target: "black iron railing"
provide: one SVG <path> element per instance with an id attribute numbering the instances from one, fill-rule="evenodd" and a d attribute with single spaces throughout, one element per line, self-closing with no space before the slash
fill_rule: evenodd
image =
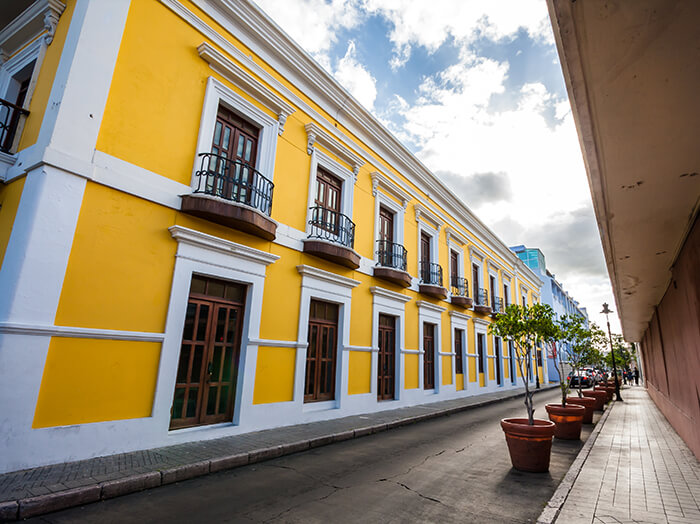
<path id="1" fill-rule="evenodd" d="M 406 271 L 407 263 L 407 250 L 402 245 L 385 240 L 377 240 L 377 265 L 397 269 L 402 271 Z"/>
<path id="2" fill-rule="evenodd" d="M 28 116 L 29 112 L 14 104 L 3 99 L 0 99 L 0 151 L 7 153 L 11 153 L 12 146 L 14 141 L 20 118 L 23 114 Z"/>
<path id="3" fill-rule="evenodd" d="M 422 284 L 442 286 L 443 278 L 442 268 L 439 264 L 426 261 L 420 261 L 420 280 Z"/>
<path id="4" fill-rule="evenodd" d="M 482 288 L 479 288 L 478 291 L 477 296 L 473 298 L 475 298 L 475 305 L 488 307 L 489 303 L 489 298 L 488 294 L 486 290 Z"/>
<path id="5" fill-rule="evenodd" d="M 234 202 L 247 205 L 256 209 L 269 216 L 271 211 L 274 184 L 268 179 L 252 167 L 244 163 L 211 153 L 205 153 L 198 155 L 202 158 L 200 170 L 195 173 L 198 178 L 198 184 L 194 192 L 219 197 Z"/>
<path id="6" fill-rule="evenodd" d="M 341 244 L 352 249 L 354 247 L 355 225 L 347 216 L 340 213 L 323 207 L 318 206 L 310 208 L 311 213 L 309 238 L 317 238 Z"/>
<path id="7" fill-rule="evenodd" d="M 468 297 L 468 283 L 467 279 L 457 276 L 453 275 L 450 282 L 451 284 L 451 293 L 453 296 Z"/>
<path id="8" fill-rule="evenodd" d="M 493 299 L 492 309 L 494 313 L 502 313 L 504 312 L 503 299 L 499 297 L 497 297 Z"/>

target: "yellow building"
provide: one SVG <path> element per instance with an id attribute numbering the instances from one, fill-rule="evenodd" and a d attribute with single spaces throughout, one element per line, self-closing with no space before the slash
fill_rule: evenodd
<path id="1" fill-rule="evenodd" d="M 541 282 L 462 202 L 255 5 L 245 0 L 140 0 L 78 1 L 39 0 L 12 4 L 11 19 L 1 28 L 0 119 L 10 123 L 1 128 L 0 179 L 0 472 L 53 463 L 468 396 L 521 385 L 507 343 L 488 335 L 488 323 L 506 303 L 536 303 Z"/>

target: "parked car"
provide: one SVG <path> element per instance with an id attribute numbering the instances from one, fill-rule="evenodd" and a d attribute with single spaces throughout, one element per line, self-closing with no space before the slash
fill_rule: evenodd
<path id="1" fill-rule="evenodd" d="M 570 386 L 580 386 L 589 387 L 593 385 L 594 381 L 593 375 L 588 373 L 585 369 L 575 372 L 571 372 L 568 377 L 569 382 Z"/>

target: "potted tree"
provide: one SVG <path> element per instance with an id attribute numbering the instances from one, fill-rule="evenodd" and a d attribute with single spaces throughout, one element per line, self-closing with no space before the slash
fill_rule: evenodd
<path id="1" fill-rule="evenodd" d="M 607 339 L 605 333 L 593 322 L 588 331 L 589 334 L 587 347 L 584 354 L 582 364 L 587 365 L 591 365 L 602 366 L 604 358 L 601 350 L 607 345 Z M 590 390 L 582 391 L 583 396 L 594 398 L 596 402 L 594 406 L 595 410 L 603 411 L 608 395 L 607 391 L 604 386 L 598 391 L 595 386 Z"/>
<path id="2" fill-rule="evenodd" d="M 543 323 L 543 318 L 548 317 L 551 321 L 552 311 L 548 305 L 535 304 L 531 307 L 512 304 L 507 306 L 505 312 L 494 319 L 489 328 L 490 334 L 512 341 L 517 366 L 525 388 L 525 404 L 528 418 L 507 418 L 501 420 L 501 426 L 504 431 L 513 467 L 519 470 L 533 472 L 547 472 L 549 467 L 552 439 L 555 427 L 553 422 L 534 418 L 532 394 L 527 379 L 527 357 L 534 346 Z"/>
<path id="3" fill-rule="evenodd" d="M 556 368 L 559 378 L 561 393 L 561 404 L 547 404 L 545 408 L 551 421 L 556 424 L 554 436 L 561 439 L 572 440 L 578 440 L 580 436 L 583 418 L 586 412 L 585 407 L 573 404 L 567 404 L 567 397 L 570 385 L 567 377 L 565 368 L 569 355 L 567 350 L 571 342 L 578 335 L 573 325 L 568 322 L 555 322 L 550 318 L 543 318 L 540 324 L 540 335 L 546 344 L 550 345 L 552 353 L 555 357 Z M 558 340 L 560 344 L 559 350 L 556 349 Z"/>
<path id="4" fill-rule="evenodd" d="M 585 327 L 583 318 L 579 316 L 570 316 L 566 315 L 559 321 L 559 325 L 568 362 L 572 370 L 573 376 L 577 376 L 585 366 L 589 357 L 590 339 L 590 331 Z M 592 423 L 593 412 L 595 407 L 595 398 L 588 397 L 584 397 L 582 393 L 583 386 L 582 382 L 579 378 L 576 390 L 578 395 L 574 397 L 567 397 L 567 403 L 584 407 L 585 411 L 582 422 L 588 424 Z M 567 385 L 571 388 L 571 383 L 567 380 Z"/>

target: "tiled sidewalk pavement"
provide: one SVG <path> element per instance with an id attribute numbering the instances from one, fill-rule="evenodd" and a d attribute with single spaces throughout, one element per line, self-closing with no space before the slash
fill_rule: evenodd
<path id="1" fill-rule="evenodd" d="M 359 437 L 407 424 L 451 414 L 520 396 L 525 392 L 522 388 L 423 405 L 294 426 L 279 428 L 212 440 L 189 443 L 31 469 L 0 475 L 0 522 L 28 517 L 117 496 L 276 457 L 335 442 Z M 546 390 L 557 385 L 548 385 L 541 390 Z"/>
<path id="2" fill-rule="evenodd" d="M 623 403 L 615 402 L 611 412 L 591 450 L 556 521 L 561 524 L 658 523 L 700 523 L 700 463 L 663 416 L 642 387 L 630 387 L 622 391 Z"/>

